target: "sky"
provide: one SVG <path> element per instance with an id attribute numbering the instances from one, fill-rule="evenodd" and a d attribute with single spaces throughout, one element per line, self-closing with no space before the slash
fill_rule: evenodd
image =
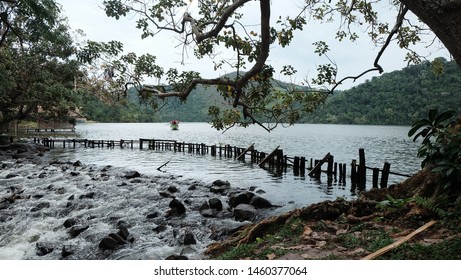
<path id="1" fill-rule="evenodd" d="M 136 15 L 118 20 L 107 17 L 102 7 L 102 0 L 56 0 L 62 5 L 63 13 L 68 19 L 69 24 L 72 30 L 81 29 L 86 35 L 85 39 L 97 41 L 104 41 L 117 40 L 123 42 L 125 51 L 139 54 L 148 53 L 156 56 L 158 64 L 162 65 L 165 69 L 174 68 L 181 70 L 193 70 L 201 73 L 203 77 L 212 78 L 234 71 L 230 68 L 214 71 L 212 60 L 197 60 L 193 55 L 193 51 L 190 47 L 184 54 L 180 39 L 175 35 L 162 31 L 153 38 L 141 39 L 141 31 L 135 28 Z M 339 67 L 338 78 L 357 75 L 368 69 L 373 67 L 373 63 L 379 49 L 363 36 L 356 42 L 339 42 L 333 38 L 339 23 L 335 22 L 321 25 L 315 22 L 309 22 L 303 31 L 296 32 L 294 41 L 286 48 L 272 47 L 268 61 L 276 70 L 275 78 L 299 84 L 315 79 L 317 66 L 327 61 L 314 53 L 313 42 L 322 40 L 328 43 L 331 49 L 329 56 Z M 401 69 L 406 66 L 404 59 L 406 52 L 392 44 L 386 51 L 380 61 L 381 66 L 388 72 Z M 294 16 L 299 13 L 302 0 L 272 0 L 271 16 L 275 21 L 281 14 L 283 18 L 288 15 Z M 254 2 L 243 10 L 245 16 L 242 20 L 251 25 L 255 24 L 255 31 L 258 31 L 259 8 Z M 419 51 L 432 59 L 436 57 L 445 57 L 449 59 L 448 52 L 438 44 L 430 48 L 420 46 Z M 378 72 L 373 72 L 354 82 L 348 81 L 336 89 L 343 90 L 355 86 L 374 76 L 379 76 Z M 293 65 L 297 70 L 297 75 L 289 80 L 278 73 L 284 65 Z M 381 16 L 392 18 L 393 13 L 384 6 Z M 197 10 L 196 4 L 197 0 L 193 0 L 188 11 L 192 13 Z M 183 55 L 185 59 L 182 65 Z"/>

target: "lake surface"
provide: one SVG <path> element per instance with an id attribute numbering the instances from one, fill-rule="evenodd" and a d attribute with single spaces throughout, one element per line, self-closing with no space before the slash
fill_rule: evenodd
<path id="1" fill-rule="evenodd" d="M 348 164 L 346 184 L 333 181 L 329 183 L 325 174 L 318 180 L 309 177 L 295 176 L 289 167 L 286 173 L 278 174 L 250 163 L 224 158 L 180 152 L 140 149 L 137 145 L 133 148 L 62 148 L 60 143 L 43 157 L 54 164 L 2 162 L 0 170 L 0 198 L 9 197 L 16 192 L 19 196 L 12 204 L 4 200 L 0 201 L 0 259 L 61 259 L 63 250 L 70 253 L 65 259 L 164 259 L 173 254 L 186 256 L 190 259 L 203 259 L 202 253 L 210 243 L 218 241 L 221 236 L 247 222 L 236 221 L 228 204 L 230 193 L 215 193 L 210 191 L 210 184 L 216 180 L 230 181 L 232 192 L 239 193 L 252 190 L 278 207 L 257 210 L 257 219 L 304 207 L 313 203 L 343 197 L 350 200 L 358 195 L 350 185 L 350 162 L 358 157 L 358 148 L 365 148 L 367 166 L 381 168 L 386 160 L 391 164 L 391 171 L 409 174 L 419 171 L 420 160 L 416 156 L 418 146 L 406 136 L 410 127 L 387 126 L 321 125 L 303 124 L 285 128 L 281 127 L 270 133 L 259 127 L 234 128 L 224 133 L 215 130 L 205 123 L 181 123 L 178 131 L 173 131 L 165 123 L 117 124 L 88 123 L 77 125 L 76 134 L 66 137 L 99 140 L 138 140 L 142 138 L 174 140 L 189 143 L 203 143 L 207 145 L 230 145 L 244 148 L 254 144 L 256 150 L 268 153 L 280 146 L 285 155 L 319 159 L 330 153 L 335 157 L 335 162 Z M 101 250 L 98 245 L 104 237 L 117 231 L 119 222 L 127 223 L 132 241 L 115 250 Z M 210 198 L 219 199 L 223 205 L 223 210 L 214 217 L 205 216 L 199 210 Z M 186 214 L 179 217 L 168 217 L 172 196 L 185 203 Z M 75 221 L 77 229 L 82 231 L 77 234 L 63 225 L 70 220 Z M 129 179 L 123 174 L 135 170 L 142 174 L 138 179 Z M 187 244 L 183 241 L 187 233 L 195 238 L 196 244 Z M 405 177 L 391 176 L 389 184 L 402 181 Z M 168 162 L 159 172 L 156 168 Z M 371 171 L 367 178 L 371 182 Z"/>
<path id="2" fill-rule="evenodd" d="M 367 166 L 382 168 L 385 161 L 391 163 L 391 171 L 406 174 L 413 174 L 419 170 L 421 160 L 416 155 L 418 146 L 406 135 L 410 127 L 398 126 L 327 125 L 315 124 L 299 124 L 288 127 L 280 127 L 269 133 L 259 126 L 252 126 L 248 128 L 233 128 L 224 133 L 216 130 L 206 123 L 181 123 L 178 131 L 172 131 L 167 123 L 89 123 L 77 125 L 78 138 L 114 140 L 122 139 L 129 140 L 137 140 L 141 138 L 175 140 L 188 143 L 203 143 L 207 145 L 229 145 L 245 148 L 254 143 L 257 150 L 269 153 L 278 146 L 290 157 L 298 156 L 302 157 L 320 159 L 330 152 L 338 163 L 346 163 L 348 167 L 347 171 L 349 177 L 351 161 L 358 158 L 358 149 L 365 148 Z M 218 179 L 227 180 L 234 186 L 244 188 L 255 186 L 265 189 L 266 196 L 276 204 L 283 205 L 290 203 L 284 210 L 338 197 L 353 197 L 357 194 L 351 187 L 349 178 L 345 185 L 336 183 L 329 185 L 325 176 L 320 181 L 307 177 L 294 176 L 292 170 L 280 176 L 250 163 L 244 163 L 230 159 L 195 154 L 133 149 L 71 149 L 66 148 L 53 151 L 57 156 L 87 163 L 128 168 L 147 174 L 158 174 L 157 168 L 168 161 L 170 162 L 162 170 L 169 174 L 190 179 L 197 179 L 209 183 Z M 405 177 L 390 175 L 389 184 L 404 181 Z M 367 175 L 370 186 L 372 172 L 368 170 Z"/>

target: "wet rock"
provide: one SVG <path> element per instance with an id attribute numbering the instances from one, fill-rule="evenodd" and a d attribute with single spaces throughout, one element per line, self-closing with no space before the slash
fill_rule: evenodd
<path id="1" fill-rule="evenodd" d="M 196 184 L 194 184 L 190 186 L 189 185 L 188 190 L 196 190 L 198 185 Z"/>
<path id="2" fill-rule="evenodd" d="M 61 252 L 61 256 L 64 258 L 65 258 L 69 256 L 74 254 L 76 250 L 76 248 L 74 246 L 70 245 L 64 245 L 62 248 Z"/>
<path id="3" fill-rule="evenodd" d="M 173 196 L 169 193 L 163 191 L 159 191 L 159 195 L 166 198 L 173 197 L 175 196 Z"/>
<path id="4" fill-rule="evenodd" d="M 79 199 L 93 199 L 95 196 L 96 195 L 95 192 L 89 192 L 91 193 L 84 194 L 79 196 Z"/>
<path id="5" fill-rule="evenodd" d="M 74 218 L 70 218 L 66 220 L 63 224 L 63 225 L 65 228 L 69 228 L 77 224 L 78 220 Z"/>
<path id="6" fill-rule="evenodd" d="M 175 186 L 170 186 L 166 189 L 171 193 L 175 193 L 179 191 L 177 187 Z"/>
<path id="7" fill-rule="evenodd" d="M 39 178 L 41 179 L 46 178 L 47 174 L 46 172 L 43 172 L 39 174 L 38 177 Z"/>
<path id="8" fill-rule="evenodd" d="M 217 180 L 213 182 L 212 185 L 213 186 L 229 186 L 230 188 L 230 183 L 227 181 L 219 180 Z"/>
<path id="9" fill-rule="evenodd" d="M 210 209 L 214 209 L 218 211 L 222 211 L 223 207 L 223 205 L 220 199 L 216 198 L 210 198 L 208 202 Z"/>
<path id="10" fill-rule="evenodd" d="M 129 236 L 129 232 L 126 224 L 124 223 L 119 223 L 119 232 L 118 230 L 117 235 L 121 236 L 124 240 L 127 240 Z"/>
<path id="11" fill-rule="evenodd" d="M 143 180 L 139 179 L 134 179 L 129 182 L 133 184 L 138 184 L 143 182 Z"/>
<path id="12" fill-rule="evenodd" d="M 6 209 L 8 208 L 10 203 L 9 202 L 5 200 L 5 201 L 0 202 L 0 210 Z"/>
<path id="13" fill-rule="evenodd" d="M 74 238 L 78 236 L 78 235 L 85 231 L 90 227 L 88 226 L 83 226 L 79 225 L 81 226 L 72 226 L 69 231 L 69 233 L 73 239 Z"/>
<path id="14" fill-rule="evenodd" d="M 48 254 L 54 251 L 54 245 L 50 243 L 46 242 L 37 242 L 36 245 L 36 254 L 39 256 L 43 256 Z"/>
<path id="15" fill-rule="evenodd" d="M 240 221 L 254 221 L 257 215 L 257 211 L 255 207 L 251 205 L 247 204 L 239 204 L 238 206 L 234 208 L 233 212 L 235 220 Z"/>
<path id="16" fill-rule="evenodd" d="M 250 202 L 254 195 L 253 193 L 245 191 L 245 192 L 238 193 L 234 194 L 231 195 L 229 201 L 229 206 L 232 208 L 234 208 L 241 204 L 250 204 Z"/>
<path id="17" fill-rule="evenodd" d="M 204 217 L 209 218 L 213 218 L 217 217 L 218 213 L 219 212 L 215 209 L 202 209 L 204 210 L 200 210 L 200 214 Z"/>
<path id="18" fill-rule="evenodd" d="M 99 245 L 98 245 L 100 249 L 107 250 L 113 250 L 117 249 L 120 245 L 118 242 L 111 237 L 110 236 L 106 236 L 100 241 Z"/>
<path id="19" fill-rule="evenodd" d="M 71 171 L 73 172 L 70 172 L 70 175 L 74 177 L 81 175 L 80 174 L 80 172 L 75 171 Z"/>
<path id="20" fill-rule="evenodd" d="M 84 165 L 78 160 L 72 164 L 74 167 L 80 167 Z"/>
<path id="21" fill-rule="evenodd" d="M 160 216 L 160 213 L 156 212 L 152 212 L 154 213 L 150 213 L 146 215 L 147 220 L 148 219 L 151 219 L 156 218 Z"/>
<path id="22" fill-rule="evenodd" d="M 105 172 L 109 171 L 109 169 L 113 166 L 110 165 L 108 165 L 104 167 L 101 171 L 101 172 Z"/>
<path id="23" fill-rule="evenodd" d="M 249 204 L 255 207 L 256 208 L 269 208 L 274 206 L 266 199 L 260 196 L 256 195 L 254 195 L 251 199 L 251 200 Z"/>
<path id="24" fill-rule="evenodd" d="M 6 175 L 5 178 L 5 179 L 9 179 L 13 178 L 18 177 L 21 175 L 17 173 L 10 173 Z"/>
<path id="25" fill-rule="evenodd" d="M 170 209 L 170 215 L 176 216 L 180 216 L 184 214 L 186 211 L 186 209 L 183 203 L 176 199 L 173 199 L 170 203 L 169 205 Z"/>
<path id="26" fill-rule="evenodd" d="M 135 171 L 128 171 L 130 172 L 126 172 L 123 177 L 127 179 L 132 179 L 140 177 L 142 175 L 139 172 Z"/>
<path id="27" fill-rule="evenodd" d="M 187 260 L 189 259 L 185 256 L 181 255 L 171 255 L 167 257 L 166 256 L 165 260 Z"/>
<path id="28" fill-rule="evenodd" d="M 159 225 L 152 230 L 157 233 L 157 234 L 163 232 L 167 229 L 167 227 L 165 224 L 161 224 Z"/>
<path id="29" fill-rule="evenodd" d="M 230 189 L 230 183 L 227 181 L 220 180 L 216 180 L 211 184 L 210 189 L 211 192 L 221 194 L 226 194 Z"/>
<path id="30" fill-rule="evenodd" d="M 30 210 L 32 212 L 36 212 L 46 208 L 49 208 L 50 207 L 50 203 L 48 202 L 41 202 Z"/>
<path id="31" fill-rule="evenodd" d="M 111 233 L 110 232 L 109 237 L 116 241 L 118 245 L 122 245 L 126 244 L 126 242 L 124 238 L 123 237 L 116 233 Z"/>
<path id="32" fill-rule="evenodd" d="M 185 245 L 192 245 L 197 243 L 195 238 L 193 234 L 190 232 L 186 232 L 184 236 L 183 243 Z"/>

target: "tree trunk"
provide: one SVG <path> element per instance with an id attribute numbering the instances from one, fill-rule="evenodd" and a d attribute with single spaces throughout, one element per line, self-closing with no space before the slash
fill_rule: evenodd
<path id="1" fill-rule="evenodd" d="M 461 35 L 461 0 L 399 0 L 406 6 L 422 21 L 430 27 L 431 29 L 442 42 L 453 57 L 457 64 L 461 67 L 461 45 L 460 41 Z"/>

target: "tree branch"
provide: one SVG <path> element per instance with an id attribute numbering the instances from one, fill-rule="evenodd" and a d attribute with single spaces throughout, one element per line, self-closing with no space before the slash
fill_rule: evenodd
<path id="1" fill-rule="evenodd" d="M 241 7 L 248 2 L 252 0 L 238 0 L 226 8 L 219 20 L 216 24 L 216 26 L 209 31 L 204 33 L 201 32 L 195 20 L 189 13 L 185 12 L 183 19 L 183 29 L 186 22 L 189 22 L 190 24 L 196 40 L 198 44 L 199 43 L 208 38 L 214 37 L 218 35 L 219 33 L 224 27 L 226 23 L 229 18 L 237 9 Z"/>

